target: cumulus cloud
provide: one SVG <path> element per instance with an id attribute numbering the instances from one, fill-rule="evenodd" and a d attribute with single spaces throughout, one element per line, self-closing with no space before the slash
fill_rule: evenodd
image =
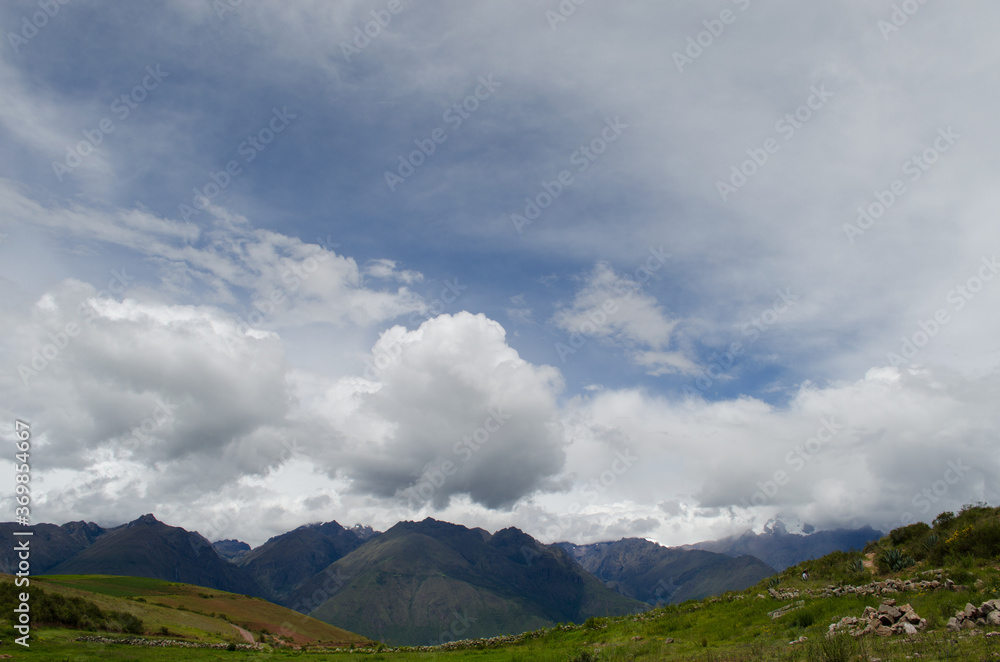
<path id="1" fill-rule="evenodd" d="M 51 446 L 52 467 L 78 467 L 109 454 L 153 466 L 192 461 L 185 474 L 185 481 L 205 484 L 267 470 L 275 458 L 267 449 L 279 448 L 278 437 L 290 411 L 291 400 L 285 378 L 287 368 L 282 345 L 274 334 L 251 337 L 241 333 L 235 320 L 210 307 L 154 304 L 100 297 L 93 286 L 69 279 L 41 298 L 11 331 L 14 342 L 8 346 L 4 376 L 8 408 L 45 420 L 43 436 Z"/>
<path id="2" fill-rule="evenodd" d="M 432 318 L 411 332 L 398 325 L 383 333 L 374 347 L 365 375 L 369 379 L 354 386 L 352 409 L 339 412 L 341 428 L 346 439 L 344 452 L 331 456 L 329 471 L 344 470 L 358 491 L 389 497 L 396 496 L 417 507 L 426 501 L 443 508 L 455 494 L 468 494 L 474 502 L 490 508 L 506 508 L 523 496 L 547 487 L 548 478 L 560 471 L 564 457 L 556 397 L 562 386 L 561 376 L 553 367 L 531 365 L 507 344 L 504 328 L 483 315 L 464 312 Z"/>

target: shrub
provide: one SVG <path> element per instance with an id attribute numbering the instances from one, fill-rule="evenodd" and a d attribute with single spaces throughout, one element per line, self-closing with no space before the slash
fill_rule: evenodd
<path id="1" fill-rule="evenodd" d="M 894 546 L 899 546 L 911 541 L 916 540 L 928 533 L 932 529 L 926 523 L 920 522 L 919 522 L 895 529 L 889 533 L 890 540 Z"/>
<path id="2" fill-rule="evenodd" d="M 934 528 L 943 528 L 948 526 L 955 518 L 955 513 L 948 511 L 946 511 L 939 514 L 932 522 Z"/>
<path id="3" fill-rule="evenodd" d="M 801 609 L 794 611 L 790 622 L 793 627 L 806 628 L 814 624 L 815 620 L 815 615 L 811 610 L 805 609 Z"/>
<path id="4" fill-rule="evenodd" d="M 585 621 L 584 626 L 585 628 L 593 630 L 599 629 L 602 627 L 600 621 L 595 617 L 590 617 Z"/>

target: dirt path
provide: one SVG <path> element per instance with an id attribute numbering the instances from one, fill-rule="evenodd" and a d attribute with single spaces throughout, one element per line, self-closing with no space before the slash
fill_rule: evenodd
<path id="1" fill-rule="evenodd" d="M 247 643 L 256 644 L 252 633 L 234 624 L 231 624 L 239 633 Z"/>
<path id="2" fill-rule="evenodd" d="M 875 565 L 874 560 L 875 553 L 872 552 L 865 555 L 865 558 L 863 562 L 863 566 L 869 569 L 873 569 Z"/>

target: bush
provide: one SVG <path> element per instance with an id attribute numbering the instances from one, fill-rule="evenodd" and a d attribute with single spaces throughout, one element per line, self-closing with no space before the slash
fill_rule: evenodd
<path id="1" fill-rule="evenodd" d="M 793 612 L 790 623 L 793 627 L 802 628 L 807 628 L 815 623 L 815 615 L 811 610 L 805 609 L 800 609 Z"/>
<path id="2" fill-rule="evenodd" d="M 593 630 L 600 629 L 602 626 L 599 620 L 595 617 L 590 617 L 585 621 L 584 626 L 587 629 Z"/>
<path id="3" fill-rule="evenodd" d="M 120 624 L 121 631 L 130 634 L 142 634 L 144 631 L 144 625 L 141 619 L 129 613 L 121 612 L 113 612 L 109 615 Z"/>
<path id="4" fill-rule="evenodd" d="M 933 521 L 932 524 L 935 529 L 944 528 L 948 526 L 955 518 L 955 513 L 948 511 L 940 513 Z"/>
<path id="5" fill-rule="evenodd" d="M 930 526 L 922 522 L 919 522 L 895 529 L 889 533 L 890 540 L 894 546 L 899 546 L 918 539 L 930 532 L 931 530 Z"/>

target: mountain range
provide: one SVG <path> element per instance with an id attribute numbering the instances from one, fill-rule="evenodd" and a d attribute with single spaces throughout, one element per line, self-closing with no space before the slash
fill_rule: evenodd
<path id="1" fill-rule="evenodd" d="M 733 556 L 752 555 L 778 571 L 805 561 L 818 558 L 836 550 L 862 549 L 868 542 L 878 540 L 885 534 L 868 526 L 855 529 L 841 529 L 817 531 L 802 534 L 790 533 L 779 519 L 765 525 L 761 533 L 756 534 L 751 531 L 714 541 L 708 541 L 680 547 L 689 550 L 703 550 Z"/>
<path id="2" fill-rule="evenodd" d="M 653 604 L 682 601 L 745 588 L 773 573 L 768 557 L 785 568 L 821 548 L 845 549 L 871 537 L 872 529 L 794 535 L 772 528 L 757 537 L 750 533 L 703 545 L 714 549 L 669 548 L 638 538 L 589 545 L 543 544 L 514 527 L 493 533 L 427 518 L 420 522 L 400 522 L 382 534 L 362 525 L 346 529 L 336 522 L 305 525 L 275 537 L 254 549 L 239 540 L 208 541 L 198 533 L 165 524 L 149 514 L 126 524 L 109 529 L 90 522 L 32 525 L 32 574 L 119 575 L 161 579 L 264 598 L 336 626 L 393 644 L 429 644 L 460 638 L 526 631 L 559 622 L 580 622 L 590 617 L 639 612 Z M 9 545 L 0 551 L 0 572 L 14 572 L 18 559 Z M 0 523 L 4 535 L 24 527 Z"/>
<path id="3" fill-rule="evenodd" d="M 560 542 L 561 547 L 581 564 L 583 568 L 603 581 L 605 585 L 629 597 L 649 604 L 674 603 L 716 595 L 732 590 L 742 590 L 775 573 L 775 570 L 757 558 L 747 555 L 733 557 L 711 552 L 664 547 L 654 542 L 638 538 L 627 538 L 618 541 L 581 545 Z"/>

